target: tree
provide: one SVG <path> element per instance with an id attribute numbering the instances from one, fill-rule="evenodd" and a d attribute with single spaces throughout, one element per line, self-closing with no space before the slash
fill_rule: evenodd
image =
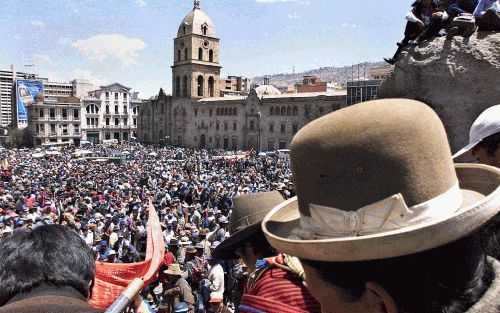
<path id="1" fill-rule="evenodd" d="M 27 147 L 33 147 L 34 143 L 33 140 L 33 133 L 30 129 L 26 128 L 24 129 L 12 129 L 9 133 L 8 137 L 6 138 L 5 145 L 9 147 L 14 147 L 18 148 Z"/>

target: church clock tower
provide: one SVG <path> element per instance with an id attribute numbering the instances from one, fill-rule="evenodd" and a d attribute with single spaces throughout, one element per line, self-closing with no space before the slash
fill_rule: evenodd
<path id="1" fill-rule="evenodd" d="M 179 27 L 177 36 L 174 40 L 174 63 L 172 67 L 172 80 L 173 95 L 178 98 L 182 97 L 187 98 L 197 99 L 213 97 L 219 97 L 220 93 L 219 80 L 221 67 L 219 64 L 219 40 L 216 36 L 216 32 L 215 25 L 207 14 L 200 9 L 200 0 L 195 0 L 193 9 L 184 19 Z"/>

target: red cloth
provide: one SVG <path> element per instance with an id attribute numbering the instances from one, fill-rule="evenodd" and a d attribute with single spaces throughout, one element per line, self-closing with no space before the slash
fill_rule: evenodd
<path id="1" fill-rule="evenodd" d="M 170 252 L 166 252 L 163 257 L 163 264 L 165 264 L 167 266 L 171 265 L 175 260 L 175 256 Z"/>
<path id="2" fill-rule="evenodd" d="M 95 284 L 92 293 L 92 297 L 89 302 L 94 307 L 104 309 L 109 307 L 120 294 L 130 283 L 134 278 L 142 278 L 144 282 L 144 286 L 147 286 L 156 276 L 160 267 L 163 263 L 163 258 L 165 251 L 163 236 L 158 216 L 150 200 L 149 207 L 149 215 L 147 231 L 147 244 L 145 261 L 127 264 L 113 263 L 96 262 L 96 271 Z"/>
<path id="3" fill-rule="evenodd" d="M 321 313 L 320 304 L 314 298 L 303 284 L 299 277 L 281 268 L 267 268 L 258 281 L 251 290 L 246 290 L 244 294 L 239 308 L 240 312 L 245 313 L 265 312 L 268 313 Z"/>

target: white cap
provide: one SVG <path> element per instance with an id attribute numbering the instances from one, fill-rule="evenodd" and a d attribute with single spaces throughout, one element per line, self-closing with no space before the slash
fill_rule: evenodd
<path id="1" fill-rule="evenodd" d="M 500 132 L 500 105 L 496 105 L 487 109 L 479 115 L 480 116 L 476 119 L 471 127 L 469 135 L 469 144 L 455 154 L 452 158 L 455 158 L 470 150 L 485 138 L 498 132 Z"/>
<path id="2" fill-rule="evenodd" d="M 109 255 L 116 255 L 116 251 L 114 250 L 110 250 Z"/>

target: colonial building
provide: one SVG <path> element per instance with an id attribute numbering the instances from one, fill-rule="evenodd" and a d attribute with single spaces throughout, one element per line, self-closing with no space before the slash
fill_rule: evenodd
<path id="1" fill-rule="evenodd" d="M 101 86 L 100 89 L 89 92 L 87 96 L 82 99 L 82 139 L 95 143 L 99 143 L 105 140 L 115 139 L 119 141 L 127 141 L 136 136 L 138 110 L 141 102 L 137 97 L 137 93 L 130 93 L 130 88 L 117 83 L 106 86 Z"/>
<path id="2" fill-rule="evenodd" d="M 316 118 L 345 106 L 346 91 L 329 91 L 294 94 L 283 94 L 273 86 L 266 84 L 251 90 L 248 95 L 219 97 L 220 91 L 219 40 L 216 36 L 215 25 L 205 12 L 200 9 L 199 1 L 195 1 L 194 8 L 181 23 L 177 36 L 174 40 L 174 63 L 172 67 L 173 95 L 169 96 L 161 89 L 157 97 L 142 104 L 138 120 L 138 140 L 145 143 L 162 143 L 201 148 L 222 148 L 236 150 L 271 150 L 288 148 L 295 133 L 303 126 Z"/>
<path id="3" fill-rule="evenodd" d="M 75 97 L 59 97 L 56 101 L 35 103 L 28 107 L 28 126 L 33 134 L 35 146 L 63 144 L 73 145 L 79 145 L 82 136 L 81 131 L 81 112 L 80 99 Z"/>

